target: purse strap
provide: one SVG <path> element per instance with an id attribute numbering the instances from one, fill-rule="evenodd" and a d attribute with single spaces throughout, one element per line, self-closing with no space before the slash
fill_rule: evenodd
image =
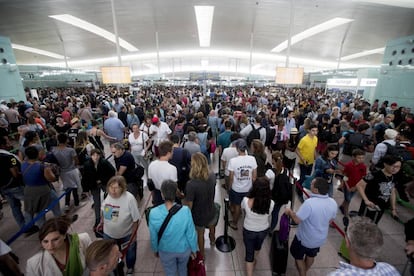
<path id="1" fill-rule="evenodd" d="M 175 204 L 175 205 L 171 207 L 166 218 L 165 219 L 158 233 L 158 244 L 161 239 L 164 232 L 169 222 L 173 215 L 177 213 L 182 207 L 183 206 L 179 204 Z"/>

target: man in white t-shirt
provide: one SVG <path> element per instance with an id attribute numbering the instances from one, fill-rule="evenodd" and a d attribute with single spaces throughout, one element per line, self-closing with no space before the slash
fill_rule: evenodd
<path id="1" fill-rule="evenodd" d="M 233 158 L 238 156 L 239 154 L 235 145 L 234 144 L 235 141 L 240 138 L 240 134 L 238 133 L 232 133 L 230 138 L 231 142 L 230 146 L 224 149 L 222 154 L 221 155 L 221 159 L 222 165 L 225 170 L 224 169 L 225 180 L 225 184 L 223 184 L 223 189 L 224 187 L 227 191 L 229 187 L 229 177 L 230 173 L 228 169 L 229 161 Z"/>
<path id="2" fill-rule="evenodd" d="M 173 143 L 169 141 L 165 141 L 160 143 L 158 148 L 160 156 L 158 160 L 151 162 L 148 169 L 148 186 L 152 193 L 152 202 L 154 206 L 160 205 L 164 202 L 162 198 L 160 190 L 162 183 L 166 180 L 171 180 L 177 183 L 177 168 L 173 165 L 168 162 L 171 158 L 173 153 Z M 153 183 L 153 187 L 151 187 L 151 182 Z"/>
<path id="3" fill-rule="evenodd" d="M 158 150 L 158 148 L 161 142 L 169 140 L 169 136 L 172 132 L 168 125 L 164 122 L 160 121 L 158 117 L 153 117 L 152 120 L 152 124 L 149 130 L 150 135 L 154 141 L 154 152 L 157 157 L 159 157 L 160 156 Z"/>
<path id="4" fill-rule="evenodd" d="M 234 142 L 234 144 L 238 152 L 238 156 L 230 159 L 228 166 L 229 174 L 229 195 L 230 207 L 233 219 L 229 224 L 232 229 L 237 230 L 237 226 L 241 211 L 241 202 L 243 198 L 247 195 L 252 186 L 252 184 L 255 180 L 257 176 L 257 165 L 256 160 L 253 156 L 247 155 L 247 145 L 245 140 L 240 138 Z"/>

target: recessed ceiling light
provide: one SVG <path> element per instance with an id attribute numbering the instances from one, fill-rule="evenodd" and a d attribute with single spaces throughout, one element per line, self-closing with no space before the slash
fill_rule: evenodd
<path id="1" fill-rule="evenodd" d="M 33 53 L 50 57 L 63 60 L 66 58 L 62 55 L 61 55 L 51 52 L 39 49 L 13 43 L 12 46 L 13 49 L 15 49 Z M 67 59 L 69 59 L 68 56 Z"/>
<path id="2" fill-rule="evenodd" d="M 353 21 L 353 19 L 341 18 L 337 17 L 317 25 L 306 30 L 298 34 L 294 35 L 291 39 L 291 45 L 295 45 L 294 44 L 314 35 L 331 29 L 342 25 Z M 288 47 L 288 40 L 286 40 L 271 50 L 273 52 L 280 52 L 284 50 Z"/>
<path id="3" fill-rule="evenodd" d="M 114 34 L 100 27 L 89 22 L 68 14 L 62 14 L 58 15 L 49 15 L 49 17 L 72 25 L 87 31 L 91 32 L 108 40 L 114 43 L 116 43 L 116 39 Z M 138 51 L 138 49 L 131 44 L 121 38 L 119 38 L 119 43 L 121 47 L 129 51 L 130 52 Z"/>
<path id="4" fill-rule="evenodd" d="M 380 48 L 369 50 L 367 50 L 357 53 L 342 57 L 341 58 L 340 60 L 342 61 L 346 61 L 357 58 L 374 54 L 380 54 L 384 53 L 385 48 L 383 47 L 384 48 Z"/>
<path id="5" fill-rule="evenodd" d="M 199 41 L 200 47 L 210 47 L 211 33 L 213 19 L 214 11 L 214 6 L 194 6 L 197 24 L 198 33 L 199 37 Z"/>

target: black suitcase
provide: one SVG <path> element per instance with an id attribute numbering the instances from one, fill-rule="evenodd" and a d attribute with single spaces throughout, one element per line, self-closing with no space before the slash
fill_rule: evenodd
<path id="1" fill-rule="evenodd" d="M 288 240 L 284 241 L 280 241 L 279 238 L 279 231 L 274 231 L 272 237 L 270 253 L 270 260 L 272 271 L 272 275 L 279 275 L 284 274 L 286 273 L 288 257 Z"/>

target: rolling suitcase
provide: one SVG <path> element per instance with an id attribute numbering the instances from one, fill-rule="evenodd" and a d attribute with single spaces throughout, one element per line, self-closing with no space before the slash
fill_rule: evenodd
<path id="1" fill-rule="evenodd" d="M 270 260 L 272 271 L 272 275 L 278 275 L 285 274 L 286 272 L 288 256 L 288 240 L 282 241 L 280 241 L 279 236 L 279 231 L 274 231 L 272 237 L 270 255 Z"/>
<path id="2" fill-rule="evenodd" d="M 272 237 L 270 254 L 270 260 L 272 271 L 272 275 L 278 275 L 285 274 L 286 272 L 288 256 L 288 244 L 290 228 L 289 221 L 289 217 L 285 214 L 283 214 L 280 220 L 280 224 L 279 231 L 274 231 Z"/>

